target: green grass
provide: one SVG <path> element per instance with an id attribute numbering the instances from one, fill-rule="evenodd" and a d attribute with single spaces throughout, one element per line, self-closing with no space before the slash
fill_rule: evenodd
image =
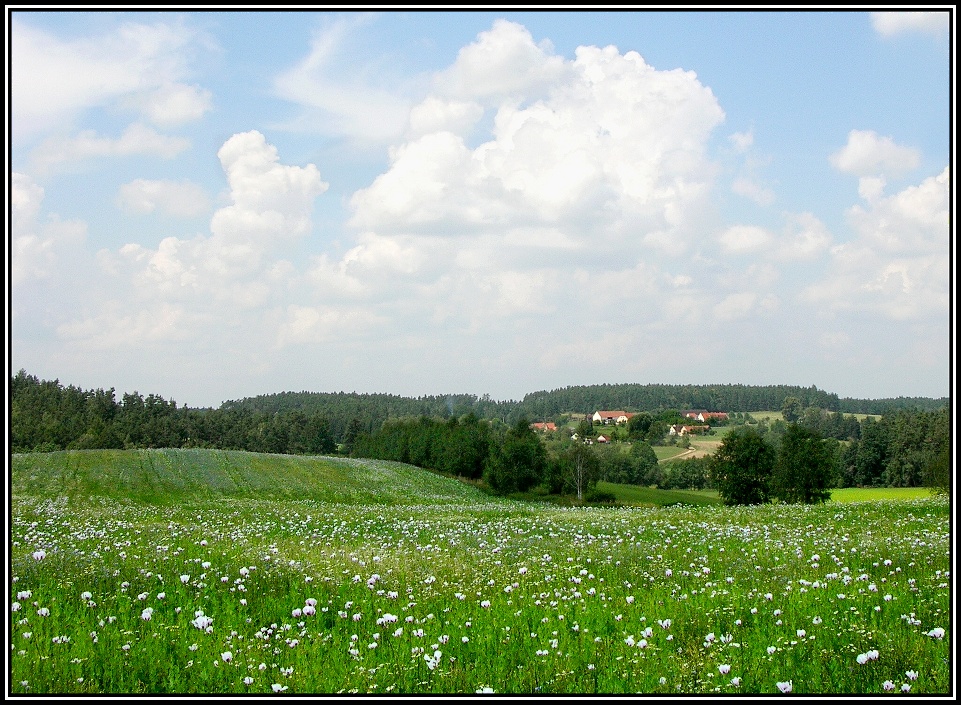
<path id="1" fill-rule="evenodd" d="M 948 695 L 952 689 L 951 504 L 945 497 L 731 508 L 707 503 L 712 493 L 664 492 L 614 485 L 600 487 L 636 498 L 676 499 L 674 506 L 576 507 L 500 500 L 453 479 L 400 464 L 201 451 L 184 455 L 168 450 L 14 455 L 10 476 L 8 568 L 8 690 L 12 696 L 197 695 L 477 694 L 550 695 L 630 694 L 731 696 L 780 695 L 778 684 L 791 683 L 792 693 L 855 695 Z"/>
<path id="2" fill-rule="evenodd" d="M 653 446 L 655 454 L 659 462 L 664 462 L 687 452 L 687 448 L 676 446 Z"/>
<path id="3" fill-rule="evenodd" d="M 599 482 L 597 490 L 611 493 L 615 496 L 617 504 L 652 507 L 677 505 L 719 505 L 724 504 L 716 490 L 663 490 L 651 487 L 645 487 L 604 482 Z M 831 502 L 845 503 L 875 501 L 907 501 L 932 497 L 932 491 L 927 488 L 842 488 L 831 490 Z"/>
<path id="4" fill-rule="evenodd" d="M 599 482 L 597 490 L 614 494 L 619 504 L 651 507 L 679 505 L 715 505 L 722 503 L 716 491 L 670 490 L 663 490 L 654 488 L 605 482 Z"/>
<path id="5" fill-rule="evenodd" d="M 912 500 L 930 497 L 932 493 L 929 488 L 841 488 L 831 490 L 831 501 L 845 503 L 854 502 L 884 500 Z"/>

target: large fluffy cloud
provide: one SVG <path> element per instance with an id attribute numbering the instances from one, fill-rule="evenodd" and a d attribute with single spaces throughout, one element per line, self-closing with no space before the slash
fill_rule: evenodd
<path id="1" fill-rule="evenodd" d="M 712 182 L 715 168 L 705 155 L 705 141 L 724 116 L 713 94 L 691 72 L 653 70 L 637 52 L 619 53 L 615 47 L 579 47 L 574 61 L 566 61 L 534 43 L 527 30 L 511 22 L 498 22 L 459 54 L 456 64 L 440 75 L 430 96 L 414 110 L 418 129 L 411 140 L 392 149 L 390 169 L 352 198 L 353 226 L 383 234 L 413 231 L 454 236 L 524 227 L 529 237 L 536 227 L 564 231 L 557 241 L 567 247 L 573 239 L 583 247 L 593 240 L 627 239 L 636 244 L 646 236 L 666 232 L 683 239 L 686 219 Z M 493 105 L 491 138 L 471 148 L 468 130 L 485 104 Z"/>
<path id="2" fill-rule="evenodd" d="M 498 105 L 505 99 L 528 100 L 544 95 L 571 70 L 562 57 L 553 54 L 549 41 L 537 46 L 527 29 L 518 24 L 503 20 L 496 20 L 491 29 L 480 33 L 476 41 L 461 49 L 455 62 L 451 67 L 437 75 L 434 82 L 437 92 L 455 99 L 464 99 Z"/>
<path id="3" fill-rule="evenodd" d="M 593 315 L 584 291 L 645 310 L 645 323 L 632 326 L 640 344 L 648 325 L 657 325 L 674 290 L 648 284 L 686 276 L 664 264 L 700 248 L 709 194 L 717 169 L 706 153 L 707 140 L 725 116 L 713 94 L 690 71 L 653 69 L 637 52 L 620 53 L 616 47 L 579 47 L 572 61 L 553 54 L 549 43 L 536 43 L 523 26 L 500 20 L 459 53 L 454 63 L 435 77 L 429 94 L 413 109 L 408 138 L 391 149 L 389 169 L 351 197 L 351 224 L 360 234 L 355 245 L 336 263 L 325 256 L 315 259 L 308 276 L 316 295 L 388 307 L 399 298 L 424 317 L 413 320 L 407 311 L 391 313 L 407 327 L 438 326 L 473 334 L 533 325 L 540 316 L 563 315 L 582 324 Z"/>

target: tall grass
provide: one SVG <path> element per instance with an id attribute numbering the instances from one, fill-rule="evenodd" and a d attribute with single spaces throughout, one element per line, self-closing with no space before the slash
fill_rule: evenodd
<path id="1" fill-rule="evenodd" d="M 11 479 L 9 676 L 12 694 L 248 694 L 293 693 L 556 694 L 799 694 L 951 693 L 950 504 L 943 498 L 762 507 L 568 508 L 491 499 L 471 487 L 405 466 L 265 457 L 233 459 L 236 479 L 227 484 L 217 451 L 188 459 L 155 450 L 151 490 L 131 478 L 123 487 L 96 485 L 93 478 L 127 477 L 144 459 L 112 457 L 118 465 L 77 471 L 63 458 L 15 457 Z M 175 487 L 174 476 L 183 480 L 173 499 L 160 497 L 158 488 Z M 215 480 L 206 493 L 193 483 L 204 472 Z M 342 471 L 354 494 L 330 486 Z"/>

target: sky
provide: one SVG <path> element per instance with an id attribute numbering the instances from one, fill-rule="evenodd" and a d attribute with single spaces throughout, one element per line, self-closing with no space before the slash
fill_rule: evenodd
<path id="1" fill-rule="evenodd" d="M 386 393 L 408 396 L 470 394 L 515 401 L 534 391 L 603 383 L 801 385 L 860 399 L 952 395 L 954 357 L 952 236 L 953 10 L 896 12 L 762 10 L 556 11 L 52 11 L 8 4 L 8 367 L 68 386 L 155 395 L 194 408 L 283 391 Z"/>

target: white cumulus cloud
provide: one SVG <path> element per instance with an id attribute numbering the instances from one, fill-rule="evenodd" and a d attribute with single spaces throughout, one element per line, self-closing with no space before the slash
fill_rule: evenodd
<path id="1" fill-rule="evenodd" d="M 76 254 L 86 241 L 87 225 L 80 221 L 61 221 L 55 214 L 41 220 L 39 216 L 45 191 L 27 175 L 14 172 L 11 179 L 11 218 L 12 224 L 10 260 L 11 282 L 15 287 L 31 280 L 49 280 L 58 277 L 71 260 L 76 261 Z"/>
<path id="2" fill-rule="evenodd" d="M 453 65 L 435 77 L 434 84 L 437 90 L 443 94 L 463 99 L 480 100 L 496 104 L 505 99 L 529 99 L 533 96 L 541 96 L 565 77 L 570 68 L 563 58 L 553 54 L 550 42 L 536 44 L 528 30 L 521 25 L 501 19 L 495 21 L 491 29 L 480 33 L 476 41 L 460 50 Z"/>
<path id="3" fill-rule="evenodd" d="M 436 75 L 425 98 L 412 109 L 409 133 L 390 150 L 388 169 L 351 197 L 351 226 L 361 234 L 339 262 L 325 256 L 313 260 L 308 278 L 315 296 L 368 305 L 417 329 L 426 324 L 472 336 L 530 326 L 545 317 L 563 315 L 575 326 L 589 325 L 594 312 L 585 301 L 609 296 L 627 311 L 643 310 L 654 327 L 664 315 L 677 322 L 681 298 L 691 299 L 691 317 L 699 317 L 697 289 L 677 293 L 675 287 L 704 281 L 683 270 L 668 272 L 657 263 L 663 256 L 675 261 L 699 245 L 717 167 L 707 155 L 707 142 L 725 116 L 715 96 L 691 71 L 654 69 L 636 52 L 621 53 L 616 47 L 579 46 L 572 61 L 554 54 L 547 43 L 536 44 L 523 26 L 499 21 L 461 51 L 452 66 Z M 405 311 L 423 312 L 416 322 L 396 310 L 401 300 Z M 631 334 L 643 339 L 647 328 Z"/>
<path id="4" fill-rule="evenodd" d="M 564 222 L 568 235 L 583 243 L 601 233 L 629 233 L 638 240 L 652 232 L 674 231 L 682 226 L 711 185 L 715 169 L 705 155 L 705 141 L 724 116 L 714 96 L 690 71 L 654 71 L 635 51 L 622 55 L 615 48 L 579 47 L 573 63 L 548 55 L 533 43 L 528 33 L 509 23 L 499 23 L 476 44 L 462 51 L 454 69 L 444 73 L 434 87 L 454 92 L 461 104 L 501 97 L 493 116 L 493 130 L 489 140 L 472 149 L 451 127 L 451 120 L 434 121 L 446 129 L 421 135 L 392 149 L 390 169 L 352 197 L 352 226 L 381 233 L 417 228 L 421 233 L 443 231 L 451 236 L 484 229 L 533 224 L 553 228 Z M 473 54 L 494 42 L 506 58 L 519 64 L 510 71 L 498 65 L 490 69 L 494 76 L 477 84 L 450 78 L 463 75 L 462 63 L 479 72 L 483 63 Z M 553 84 L 548 96 L 524 106 L 508 96 L 510 92 L 544 84 L 548 75 Z M 422 108 L 439 114 L 442 95 L 436 93 Z M 524 71 L 524 61 L 535 65 L 538 70 Z"/>
<path id="5" fill-rule="evenodd" d="M 193 301 L 193 305 L 205 308 L 215 302 L 232 304 L 247 309 L 262 305 L 285 279 L 284 268 L 276 266 L 283 248 L 307 234 L 310 229 L 314 199 L 328 189 L 315 165 L 289 166 L 280 163 L 277 150 L 257 131 L 236 134 L 224 143 L 218 154 L 227 179 L 231 204 L 218 209 L 211 218 L 210 235 L 185 240 L 174 237 L 165 238 L 154 251 L 134 242 L 124 246 L 116 256 L 106 257 L 106 264 L 117 272 L 131 266 L 140 290 L 148 297 L 154 294 Z"/>
<path id="6" fill-rule="evenodd" d="M 849 133 L 847 145 L 830 156 L 830 162 L 839 171 L 860 176 L 900 176 L 918 167 L 920 163 L 920 153 L 914 149 L 897 145 L 891 137 L 883 137 L 870 130 L 853 130 Z"/>
<path id="7" fill-rule="evenodd" d="M 313 200 L 328 189 L 329 185 L 321 179 L 319 171 L 313 163 L 303 167 L 281 165 L 275 146 L 269 144 L 259 131 L 251 131 L 234 135 L 219 149 L 218 156 L 227 177 L 233 204 L 216 212 L 210 225 L 213 236 L 231 240 L 258 241 L 262 238 L 281 239 L 301 237 L 309 231 Z"/>
<path id="8" fill-rule="evenodd" d="M 802 298 L 837 311 L 871 311 L 895 320 L 913 320 L 939 318 L 946 314 L 950 299 L 950 268 L 949 173 L 947 167 L 943 172 L 891 196 L 876 198 L 865 205 L 853 206 L 847 213 L 848 221 L 858 236 L 853 240 L 836 246 L 831 250 L 831 262 L 827 277 L 806 289 Z"/>

